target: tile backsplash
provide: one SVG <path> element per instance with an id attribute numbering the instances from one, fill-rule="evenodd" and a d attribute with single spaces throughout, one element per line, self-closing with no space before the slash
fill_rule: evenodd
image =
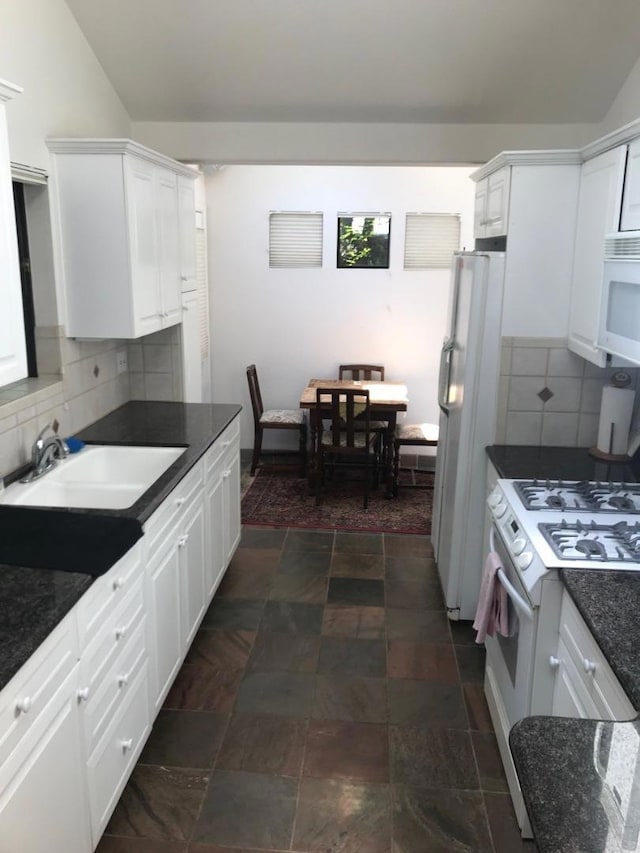
<path id="1" fill-rule="evenodd" d="M 130 389 L 131 399 L 148 400 L 178 401 L 182 399 L 181 326 L 173 326 L 137 340 L 128 342 L 128 363 L 130 378 Z"/>
<path id="2" fill-rule="evenodd" d="M 498 400 L 496 439 L 497 444 L 590 447 L 596 444 L 603 386 L 607 385 L 615 369 L 596 367 L 567 349 L 565 338 L 520 338 L 504 337 L 502 341 L 501 366 Z M 631 376 L 631 387 L 639 390 L 640 368 L 624 368 Z M 638 423 L 640 411 L 639 397 L 637 392 L 634 413 L 634 425 Z"/>

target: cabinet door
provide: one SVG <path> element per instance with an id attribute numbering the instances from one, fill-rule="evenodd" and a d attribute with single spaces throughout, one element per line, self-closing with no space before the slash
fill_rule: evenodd
<path id="1" fill-rule="evenodd" d="M 226 562 L 225 566 L 228 565 L 240 541 L 241 527 L 240 482 L 240 468 L 239 451 L 237 445 L 231 455 L 225 458 L 225 470 L 223 471 L 224 497 L 225 510 L 224 515 L 225 555 Z"/>
<path id="2" fill-rule="evenodd" d="M 620 230 L 624 231 L 631 230 L 640 230 L 640 138 L 631 143 L 628 148 L 628 154 L 626 166 L 626 174 L 624 184 L 624 191 L 620 226 Z"/>
<path id="3" fill-rule="evenodd" d="M 42 853 L 46 851 L 63 851 L 67 853 L 88 853 L 92 848 L 87 817 L 78 708 L 76 697 L 77 673 L 75 668 L 64 681 L 28 735 L 0 769 L 0 849 L 9 853 Z"/>
<path id="4" fill-rule="evenodd" d="M 203 497 L 201 492 L 186 513 L 184 524 L 178 543 L 180 555 L 182 618 L 182 636 L 183 652 L 186 653 L 204 613 L 205 603 L 205 581 L 204 577 L 205 555 L 205 537 Z"/>
<path id="5" fill-rule="evenodd" d="M 194 181 L 183 176 L 178 176 L 179 233 L 180 237 L 180 274 L 181 288 L 183 292 L 195 290 L 197 286 L 196 253 L 196 241 L 195 190 Z"/>
<path id="6" fill-rule="evenodd" d="M 173 173 L 156 169 L 156 211 L 159 248 L 159 270 L 160 300 L 163 328 L 182 322 L 180 279 L 178 198 L 177 187 L 177 176 Z"/>
<path id="7" fill-rule="evenodd" d="M 486 229 L 485 236 L 489 237 L 507 235 L 508 225 L 509 201 L 511 167 L 506 167 L 488 176 L 487 200 L 486 205 Z"/>
<path id="8" fill-rule="evenodd" d="M 149 600 L 151 609 L 149 654 L 150 658 L 150 691 L 153 714 L 157 713 L 179 669 L 182 658 L 182 639 L 180 609 L 179 605 L 181 592 L 180 575 L 180 563 L 178 543 L 178 528 L 173 528 L 167 537 L 166 546 L 161 548 L 148 566 L 149 588 Z"/>
<path id="9" fill-rule="evenodd" d="M 23 378 L 27 376 L 27 367 L 20 276 L 19 269 L 16 232 L 5 109 L 0 100 L 0 271 L 0 293 L 2 308 L 0 312 L 0 387 Z"/>
<path id="10" fill-rule="evenodd" d="M 487 236 L 487 226 L 486 228 L 487 211 L 488 179 L 486 178 L 477 183 L 476 188 L 474 211 L 474 238 L 483 238 Z"/>
<path id="11" fill-rule="evenodd" d="M 151 165 L 135 158 L 125 158 L 125 169 L 127 188 L 127 210 L 131 257 L 132 297 L 134 316 L 134 326 L 137 337 L 151 333 L 162 328 L 162 322 L 159 295 L 158 262 L 158 249 L 156 227 L 156 194 L 154 182 L 154 170 Z"/>
<path id="12" fill-rule="evenodd" d="M 205 567 L 205 580 L 207 599 L 210 601 L 226 569 L 226 557 L 224 511 L 224 483 L 221 470 L 219 468 L 212 471 L 211 480 L 207 487 L 205 498 L 205 503 L 207 538 L 207 557 Z"/>
<path id="13" fill-rule="evenodd" d="M 595 705 L 584 685 L 583 681 L 579 674 L 563 641 L 559 639 L 557 656 L 559 661 L 556 671 L 556 677 L 554 685 L 551 716 L 561 716 L 574 718 L 591 719 L 598 718 L 599 714 Z"/>
<path id="14" fill-rule="evenodd" d="M 626 146 L 621 146 L 598 156 L 584 163 L 581 172 L 579 201 L 574 254 L 569 325 L 568 348 L 598 366 L 606 365 L 606 355 L 596 344 L 598 332 L 604 265 L 604 238 L 607 233 L 617 230 L 625 168 Z"/>

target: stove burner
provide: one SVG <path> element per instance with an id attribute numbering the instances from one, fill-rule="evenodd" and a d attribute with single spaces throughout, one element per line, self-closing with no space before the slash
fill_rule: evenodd
<path id="1" fill-rule="evenodd" d="M 640 563 L 640 522 L 630 523 L 623 521 L 611 524 L 600 524 L 595 521 L 585 523 L 578 520 L 570 523 L 563 519 L 557 523 L 540 523 L 538 527 L 556 556 L 563 560 L 591 560 L 604 563 L 617 562 L 632 563 Z"/>
<path id="2" fill-rule="evenodd" d="M 523 504 L 528 510 L 585 511 L 596 513 L 614 513 L 640 515 L 640 484 L 614 483 L 602 483 L 598 482 L 550 480 L 544 481 L 533 480 L 531 481 L 515 481 L 513 485 Z"/>

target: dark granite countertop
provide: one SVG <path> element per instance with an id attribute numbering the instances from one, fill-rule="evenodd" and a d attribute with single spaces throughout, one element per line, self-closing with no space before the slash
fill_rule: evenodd
<path id="1" fill-rule="evenodd" d="M 185 445 L 185 452 L 130 509 L 112 511 L 44 509 L 0 505 L 0 690 L 7 683 L 91 585 L 93 577 L 107 570 L 142 536 L 142 525 L 240 411 L 240 406 L 146 402 L 130 402 L 81 432 L 78 436 L 88 443 L 154 445 Z"/>
<path id="2" fill-rule="evenodd" d="M 93 582 L 93 578 L 86 574 L 0 565 L 0 691 L 76 603 Z"/>
<path id="3" fill-rule="evenodd" d="M 512 446 L 493 445 L 486 448 L 487 455 L 496 468 L 501 478 L 551 479 L 640 482 L 640 460 L 637 454 L 628 464 L 603 462 L 590 455 L 587 448 L 560 447 Z"/>
<path id="4" fill-rule="evenodd" d="M 184 446 L 186 450 L 149 489 L 129 508 L 115 510 L 99 509 L 46 509 L 0 504 L 0 563 L 101 574 L 127 552 L 142 534 L 142 525 L 242 409 L 238 404 L 195 404 L 131 401 L 80 432 L 77 436 L 89 444 Z"/>
<path id="5" fill-rule="evenodd" d="M 640 851 L 640 723 L 636 721 L 622 723 L 547 717 L 528 717 L 515 724 L 510 735 L 510 747 L 515 761 L 539 853 L 622 853 L 626 851 Z"/>

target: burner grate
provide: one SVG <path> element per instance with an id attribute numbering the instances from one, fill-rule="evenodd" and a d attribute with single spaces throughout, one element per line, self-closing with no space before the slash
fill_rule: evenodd
<path id="1" fill-rule="evenodd" d="M 556 556 L 563 560 L 583 560 L 606 563 L 615 562 L 626 563 L 631 562 L 640 563 L 640 522 L 631 523 L 622 521 L 612 524 L 600 524 L 594 521 L 584 523 L 580 521 L 570 522 L 563 519 L 557 523 L 542 523 L 537 526 Z"/>
<path id="2" fill-rule="evenodd" d="M 538 510 L 568 512 L 580 511 L 584 510 L 595 513 L 605 512 L 632 515 L 640 515 L 640 484 L 591 482 L 587 481 L 533 480 L 529 481 L 514 481 L 514 488 L 526 509 L 534 511 Z"/>

